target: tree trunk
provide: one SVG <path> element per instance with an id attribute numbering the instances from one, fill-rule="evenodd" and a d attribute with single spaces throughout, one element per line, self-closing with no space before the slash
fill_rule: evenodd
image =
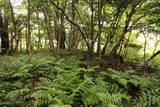
<path id="1" fill-rule="evenodd" d="M 53 41 L 51 35 L 51 27 L 49 23 L 49 19 L 47 11 L 47 7 L 45 6 L 43 9 L 44 19 L 45 17 L 45 22 L 46 26 L 47 34 L 49 40 L 50 52 L 54 51 L 53 50 Z"/>
<path id="2" fill-rule="evenodd" d="M 57 52 L 58 54 L 60 49 L 65 49 L 66 48 L 65 44 L 66 40 L 65 31 L 64 18 L 64 14 L 63 13 L 65 9 L 66 5 L 65 3 L 63 6 L 63 8 L 61 8 L 62 10 L 61 12 L 59 9 L 55 9 L 56 17 L 54 20 L 55 35 L 57 42 Z M 58 3 L 57 5 L 59 5 Z"/>
<path id="3" fill-rule="evenodd" d="M 8 28 L 8 20 L 5 16 L 3 20 L 2 14 L 0 9 L 0 31 L 1 41 L 1 45 L 2 51 L 1 49 L 1 54 L 6 54 L 8 52 L 9 48 L 9 41 Z"/>
<path id="4" fill-rule="evenodd" d="M 102 29 L 102 23 L 101 25 L 102 20 L 101 19 L 102 9 L 103 3 L 102 5 L 102 0 L 98 0 L 98 48 L 97 49 L 99 60 L 98 62 L 100 66 L 101 60 L 101 34 L 102 32 L 101 33 Z"/>
<path id="5" fill-rule="evenodd" d="M 31 62 L 32 54 L 32 47 L 31 34 L 31 23 L 30 25 L 31 21 L 31 0 L 28 0 L 28 18 L 27 22 L 28 28 L 28 46 L 29 58 L 28 62 L 30 63 Z"/>
<path id="6" fill-rule="evenodd" d="M 50 1 L 52 5 L 54 5 L 57 9 L 58 10 L 65 16 L 66 20 L 72 24 L 80 31 L 81 35 L 85 42 L 87 46 L 89 54 L 93 53 L 93 46 L 92 48 L 89 42 L 86 37 L 87 37 L 86 33 L 84 32 L 83 31 L 79 25 L 71 20 L 62 8 L 61 8 L 51 0 L 48 1 Z"/>
<path id="7" fill-rule="evenodd" d="M 124 40 L 125 36 L 129 30 L 129 25 L 131 21 L 132 17 L 136 11 L 134 6 L 133 8 L 132 6 L 131 13 L 130 11 L 129 15 L 126 16 L 126 20 L 125 25 L 122 32 L 120 36 L 120 39 L 119 40 L 110 53 L 109 56 L 113 56 L 112 55 L 114 56 L 115 55 L 117 51 L 120 46 L 121 42 Z"/>
<path id="8" fill-rule="evenodd" d="M 144 59 L 145 61 L 146 55 L 146 50 L 147 42 L 146 35 L 147 34 L 143 33 L 145 39 L 144 44 L 144 57 L 143 55 Z"/>
<path id="9" fill-rule="evenodd" d="M 37 43 L 38 47 L 38 51 L 40 51 L 40 49 L 42 49 L 41 46 L 42 48 L 41 44 L 42 46 L 41 42 L 41 38 L 40 27 L 40 23 L 39 19 L 40 21 L 39 12 L 39 8 L 37 6 L 36 12 L 38 23 L 38 45 Z"/>
<path id="10" fill-rule="evenodd" d="M 91 0 L 90 3 L 91 8 L 90 6 L 91 9 L 91 48 L 90 50 L 91 56 L 94 52 L 94 0 Z"/>
<path id="11" fill-rule="evenodd" d="M 64 16 L 61 12 L 61 22 L 60 29 L 59 29 L 61 33 L 60 40 L 60 49 L 65 49 L 65 40 L 66 42 L 65 31 L 64 20 Z"/>
<path id="12" fill-rule="evenodd" d="M 14 14 L 13 8 L 10 0 L 9 1 L 9 3 L 11 15 L 13 26 L 14 31 L 14 35 L 12 39 L 16 39 L 15 40 L 16 44 L 15 48 L 17 54 L 18 53 L 18 49 L 19 41 L 19 37 L 17 35 L 17 28 L 15 19 Z M 12 51 L 14 50 L 9 50 Z M 12 49 L 11 47 L 10 49 Z M 12 40 L 12 41 L 13 41 L 14 40 Z"/>
<path id="13" fill-rule="evenodd" d="M 106 41 L 105 45 L 102 50 L 102 54 L 103 56 L 106 52 L 107 47 L 108 43 L 114 38 L 117 28 L 116 30 L 117 25 L 119 25 L 120 21 L 119 21 L 122 15 L 121 11 L 119 8 L 115 14 L 114 13 L 114 18 L 111 24 L 111 28 L 112 30 L 108 36 L 107 40 Z"/>
<path id="14" fill-rule="evenodd" d="M 26 53 L 28 53 L 28 49 L 29 51 L 28 46 L 28 25 L 26 25 L 25 34 L 25 41 L 26 49 Z M 28 19 L 27 18 L 27 20 L 28 20 Z"/>
<path id="15" fill-rule="evenodd" d="M 75 26 L 71 24 L 71 27 L 69 41 L 69 50 L 73 49 L 74 51 L 76 48 L 76 36 L 75 32 L 76 34 L 75 30 Z M 75 3 L 74 5 L 75 1 L 73 0 L 72 1 L 72 21 L 75 22 Z"/>

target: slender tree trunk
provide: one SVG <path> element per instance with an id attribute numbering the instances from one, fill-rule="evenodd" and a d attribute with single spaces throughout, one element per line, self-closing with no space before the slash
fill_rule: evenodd
<path id="1" fill-rule="evenodd" d="M 26 41 L 25 39 L 26 52 L 27 54 L 29 52 L 28 49 L 29 51 L 28 46 L 28 25 L 26 25 L 25 33 L 25 37 Z M 28 20 L 28 19 L 27 18 L 27 20 Z"/>
<path id="2" fill-rule="evenodd" d="M 71 24 L 71 27 L 69 41 L 69 50 L 71 50 L 71 49 L 75 50 L 76 46 L 76 39 L 75 30 L 75 26 Z M 72 1 L 72 21 L 75 22 L 75 3 L 74 5 L 75 1 L 73 0 Z"/>
<path id="3" fill-rule="evenodd" d="M 49 8 L 47 8 L 48 7 L 50 6 L 48 5 L 47 4 L 46 10 L 48 21 L 48 26 L 50 34 L 50 40 L 51 44 L 50 42 L 51 46 L 51 47 L 52 52 L 54 48 L 53 35 L 51 22 L 52 20 L 51 21 L 52 16 L 48 13 L 50 13 Z"/>
<path id="4" fill-rule="evenodd" d="M 21 35 L 20 37 L 19 45 L 20 53 L 21 53 L 23 48 L 22 47 L 23 41 Z"/>
<path id="5" fill-rule="evenodd" d="M 31 0 L 28 0 L 28 18 L 27 22 L 28 28 L 28 46 L 29 56 L 29 60 L 28 60 L 30 64 L 32 56 L 32 47 L 31 34 Z"/>
<path id="6" fill-rule="evenodd" d="M 61 21 L 60 30 L 61 34 L 60 39 L 60 49 L 65 49 L 65 40 L 66 42 L 65 31 L 64 20 L 64 16 L 61 12 L 60 16 L 61 14 Z"/>
<path id="7" fill-rule="evenodd" d="M 111 24 L 111 29 L 113 29 L 108 36 L 108 37 L 106 41 L 105 45 L 102 50 L 102 54 L 103 56 L 106 52 L 107 46 L 110 41 L 114 38 L 116 30 L 117 25 L 119 25 L 119 22 L 121 21 L 119 21 L 121 17 L 122 14 L 121 13 L 119 8 L 118 11 L 115 13 L 114 18 L 114 19 Z"/>
<path id="8" fill-rule="evenodd" d="M 159 42 L 157 37 L 159 36 L 155 33 L 154 35 L 156 40 L 155 39 L 154 51 L 153 49 L 153 54 L 156 52 L 157 48 L 158 45 L 160 41 Z"/>
<path id="9" fill-rule="evenodd" d="M 48 15 L 46 9 L 47 11 L 46 7 L 46 5 L 43 9 L 44 19 L 45 17 L 45 22 L 46 26 L 47 34 L 49 40 L 50 52 L 54 51 L 53 50 L 53 41 L 51 37 L 51 30 L 49 22 Z"/>
<path id="10" fill-rule="evenodd" d="M 99 29 L 98 34 L 98 46 L 97 50 L 99 59 L 98 63 L 99 61 L 99 66 L 101 62 L 101 35 L 102 31 L 101 33 L 102 26 L 101 22 L 102 22 L 101 16 L 102 12 L 102 8 L 103 4 L 102 5 L 102 0 L 98 0 L 98 31 Z"/>
<path id="11" fill-rule="evenodd" d="M 104 46 L 102 50 L 102 53 L 100 54 L 105 55 L 107 46 L 108 45 L 108 41 L 107 41 Z"/>
<path id="12" fill-rule="evenodd" d="M 128 27 L 129 29 L 129 25 L 131 21 L 133 14 L 136 12 L 135 7 L 132 7 L 132 9 L 130 13 L 128 13 L 130 14 L 126 16 L 126 20 L 125 25 L 122 32 L 120 36 L 120 40 L 119 38 L 118 42 L 114 47 L 110 53 L 109 56 L 115 55 L 117 51 L 120 46 L 121 42 L 124 40 L 125 36 L 129 30 Z"/>
<path id="13" fill-rule="evenodd" d="M 65 10 L 66 4 L 64 4 L 63 7 L 62 9 L 61 7 L 62 11 L 58 10 L 60 9 L 55 9 L 56 17 L 54 20 L 55 35 L 55 37 L 57 41 L 57 55 L 59 55 L 60 49 L 65 49 L 66 46 L 65 45 L 66 39 L 65 32 L 64 17 L 64 13 L 62 12 L 66 12 L 63 10 Z M 58 3 L 57 5 L 59 5 Z"/>
<path id="14" fill-rule="evenodd" d="M 37 6 L 36 12 L 38 23 L 38 45 L 37 43 L 38 47 L 38 51 L 40 51 L 41 43 L 41 38 L 40 27 L 40 23 L 39 19 L 40 21 L 39 14 L 39 8 Z"/>
<path id="15" fill-rule="evenodd" d="M 17 54 L 18 53 L 18 49 L 19 41 L 19 37 L 17 35 L 17 27 L 14 14 L 13 7 L 10 0 L 9 0 L 9 4 L 11 13 L 12 23 L 13 23 L 14 35 L 12 39 L 16 39 L 15 40 L 16 44 L 15 48 Z M 13 48 L 9 48 L 11 49 Z M 13 50 L 9 50 L 11 51 Z M 12 40 L 12 41 L 13 41 L 14 40 Z"/>
<path id="16" fill-rule="evenodd" d="M 146 56 L 146 50 L 147 42 L 146 35 L 147 34 L 143 33 L 145 39 L 144 44 L 144 71 L 148 70 L 147 69 L 147 65 Z"/>
<path id="17" fill-rule="evenodd" d="M 14 36 L 13 31 L 9 32 L 11 33 L 10 45 L 10 49 L 8 50 L 13 50 L 13 40 Z"/>
<path id="18" fill-rule="evenodd" d="M 144 33 L 143 32 L 145 42 L 144 40 L 144 57 L 143 55 L 145 61 L 146 55 L 146 49 L 147 43 L 146 34 Z"/>
<path id="19" fill-rule="evenodd" d="M 94 52 L 94 0 L 92 0 L 90 1 L 91 11 L 91 45 L 90 49 L 91 47 L 90 51 L 91 57 Z"/>
<path id="20" fill-rule="evenodd" d="M 57 42 L 57 55 L 59 55 L 60 51 L 60 46 L 61 34 L 60 30 L 60 26 L 59 24 L 58 29 Z"/>

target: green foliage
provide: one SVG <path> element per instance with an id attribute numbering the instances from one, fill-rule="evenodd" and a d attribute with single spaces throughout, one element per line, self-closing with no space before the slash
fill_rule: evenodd
<path id="1" fill-rule="evenodd" d="M 142 47 L 143 46 L 132 43 L 126 43 L 128 44 L 124 44 L 127 46 L 138 50 L 142 48 Z"/>
<path id="2" fill-rule="evenodd" d="M 131 70 L 129 70 L 125 72 L 119 72 L 115 70 L 111 69 L 107 69 L 110 71 L 107 75 L 111 77 L 111 79 L 116 81 L 121 85 L 122 85 L 127 88 L 128 88 L 127 85 L 129 84 L 133 84 L 135 86 L 139 87 L 143 87 L 149 84 L 148 82 L 150 82 L 148 80 L 139 76 L 135 74 L 135 71 Z"/>
<path id="3" fill-rule="evenodd" d="M 108 69 L 110 74 L 107 74 L 108 78 L 109 77 L 116 82 L 121 86 L 128 90 L 128 94 L 133 96 L 131 97 L 134 97 L 132 99 L 134 102 L 133 106 L 140 107 L 159 107 L 160 101 L 160 91 L 159 87 L 160 85 L 158 81 L 159 81 L 159 78 L 154 74 L 150 76 L 138 76 L 135 71 L 130 70 L 128 71 L 123 72 L 119 72 L 115 70 L 111 69 Z M 132 95 L 133 93 L 135 95 Z"/>
<path id="4" fill-rule="evenodd" d="M 123 72 L 117 71 L 109 68 L 106 72 L 96 73 L 95 70 L 99 66 L 91 67 L 87 67 L 86 62 L 81 61 L 82 57 L 80 56 L 69 56 L 61 58 L 51 56 L 49 55 L 39 54 L 34 56 L 31 63 L 29 65 L 26 61 L 27 56 L 10 56 L 0 57 L 0 83 L 0 106 L 7 106 L 42 107 L 76 107 L 124 107 L 128 107 L 124 105 L 143 107 L 158 107 L 160 103 L 160 91 L 159 87 L 160 85 L 158 81 L 159 79 L 157 75 L 155 74 L 146 77 L 140 76 L 134 71 L 130 70 Z"/>

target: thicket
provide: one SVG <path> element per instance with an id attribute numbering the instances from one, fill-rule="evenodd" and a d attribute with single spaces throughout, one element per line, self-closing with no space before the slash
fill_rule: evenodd
<path id="1" fill-rule="evenodd" d="M 3 107 L 159 107 L 160 105 L 160 74 L 158 71 L 147 75 L 143 75 L 131 69 L 124 72 L 115 70 L 111 68 L 107 68 L 105 72 L 95 72 L 100 66 L 87 66 L 86 62 L 82 60 L 83 56 L 78 55 L 76 56 L 54 57 L 54 56 L 44 54 L 40 54 L 33 56 L 32 60 L 29 65 L 26 60 L 28 56 L 24 55 L 12 56 L 6 56 L 0 57 L 0 106 Z"/>

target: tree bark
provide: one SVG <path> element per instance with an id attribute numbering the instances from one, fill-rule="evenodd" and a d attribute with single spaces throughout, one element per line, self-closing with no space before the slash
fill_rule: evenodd
<path id="1" fill-rule="evenodd" d="M 40 51 L 41 48 L 42 50 L 41 38 L 40 27 L 40 23 L 39 19 L 40 21 L 39 12 L 39 8 L 37 6 L 36 13 L 36 14 L 38 22 L 38 43 L 37 41 L 38 45 L 37 43 L 38 47 L 38 51 Z"/>
<path id="2" fill-rule="evenodd" d="M 1 9 L 0 11 L 0 31 L 1 41 L 1 45 L 2 51 L 1 49 L 1 54 L 6 54 L 8 52 L 9 48 L 9 41 L 8 28 L 8 19 L 7 18 L 2 16 Z"/>
<path id="3" fill-rule="evenodd" d="M 82 36 L 82 37 L 84 40 L 87 46 L 89 53 L 93 52 L 90 50 L 92 50 L 91 47 L 90 43 L 88 42 L 85 34 L 79 25 L 71 20 L 66 14 L 62 8 L 61 8 L 57 5 L 51 0 L 50 0 L 51 4 L 57 8 L 59 10 L 60 10 L 65 17 L 67 21 L 74 25 L 76 28 L 77 26 L 77 28 L 80 32 Z"/>
<path id="4" fill-rule="evenodd" d="M 15 19 L 14 14 L 13 7 L 10 0 L 9 1 L 9 3 L 11 15 L 13 26 L 14 31 L 13 29 L 14 33 L 14 34 L 12 38 L 11 39 L 12 42 L 15 38 L 16 45 L 15 48 L 16 53 L 18 53 L 19 37 L 17 35 L 17 28 Z M 13 51 L 13 50 L 12 46 L 10 49 L 12 49 L 9 51 Z"/>
<path id="5" fill-rule="evenodd" d="M 50 52 L 54 51 L 53 50 L 53 41 L 51 35 L 52 37 L 51 32 L 51 28 L 50 24 L 49 20 L 50 22 L 49 17 L 47 12 L 47 8 L 46 5 L 43 9 L 44 19 L 45 17 L 45 22 L 46 26 L 47 34 L 49 40 Z"/>
<path id="6" fill-rule="evenodd" d="M 102 23 L 101 25 L 102 19 L 101 18 L 103 5 L 102 2 L 102 0 L 98 0 L 98 48 L 97 53 L 98 51 L 99 62 L 98 60 L 100 66 L 101 60 L 101 39 L 102 27 Z"/>
<path id="7" fill-rule="evenodd" d="M 110 53 L 109 56 L 115 55 L 117 51 L 120 46 L 120 45 L 128 31 L 129 31 L 129 25 L 131 21 L 132 17 L 136 11 L 135 8 L 136 7 L 132 7 L 131 12 L 130 11 L 129 15 L 126 16 L 126 20 L 125 25 L 122 32 L 120 36 L 120 38 L 118 42 L 114 47 Z"/>
<path id="8" fill-rule="evenodd" d="M 28 30 L 27 28 L 28 32 L 28 36 L 27 34 L 28 38 L 28 48 L 29 54 L 29 58 L 28 62 L 30 63 L 31 62 L 32 54 L 32 46 L 31 33 L 31 0 L 28 0 L 28 18 L 27 22 Z"/>
<path id="9" fill-rule="evenodd" d="M 76 46 L 76 36 L 75 27 L 72 23 L 71 25 L 70 33 L 69 40 L 69 50 L 72 50 L 70 49 L 75 50 Z M 72 1 L 72 8 L 71 6 L 72 12 L 72 21 L 75 22 L 75 3 L 74 5 L 75 1 L 73 0 Z"/>
<path id="10" fill-rule="evenodd" d="M 91 0 L 90 2 L 91 16 L 91 51 L 90 49 L 92 55 L 94 52 L 94 0 Z"/>

